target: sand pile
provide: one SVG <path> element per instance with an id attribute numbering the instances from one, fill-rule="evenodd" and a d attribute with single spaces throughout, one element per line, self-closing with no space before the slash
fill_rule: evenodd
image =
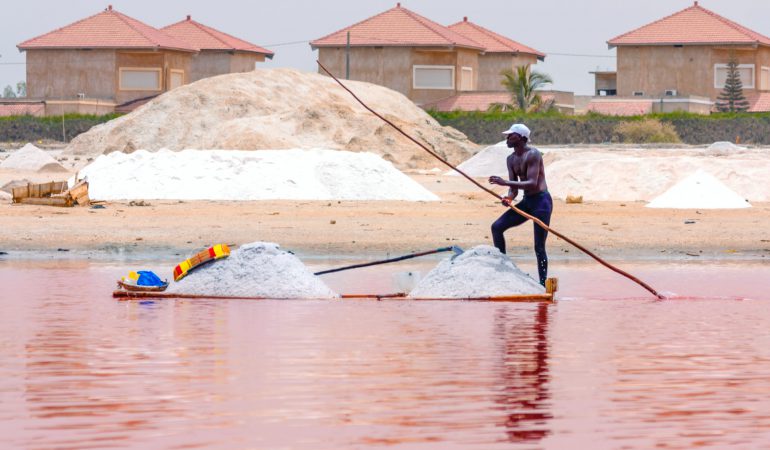
<path id="1" fill-rule="evenodd" d="M 765 181 L 770 178 L 770 153 L 760 150 L 746 150 L 736 154 L 716 155 L 705 149 L 680 149 L 654 150 L 650 149 L 626 151 L 621 150 L 577 149 L 564 149 L 550 152 L 545 157 L 548 186 L 554 198 L 563 199 L 568 195 L 581 196 L 588 201 L 650 201 L 683 179 L 700 169 L 717 175 L 718 179 L 743 198 L 758 202 L 770 201 L 770 184 Z"/>
<path id="2" fill-rule="evenodd" d="M 100 200 L 139 199 L 238 200 L 266 200 L 270 199 L 307 200 L 383 200 L 436 201 L 438 197 L 393 167 L 393 165 L 374 154 L 320 149 L 291 149 L 250 152 L 230 150 L 186 150 L 179 152 L 164 150 L 152 153 L 142 150 L 129 154 L 118 152 L 100 156 L 91 164 L 80 170 L 79 177 L 86 177 L 89 182 L 89 197 Z"/>
<path id="3" fill-rule="evenodd" d="M 276 243 L 254 242 L 240 247 L 228 257 L 208 264 L 197 269 L 178 282 L 172 282 L 166 292 L 203 295 L 253 297 L 263 297 L 280 299 L 303 298 L 329 298 L 338 297 L 296 257 L 292 254 L 280 249 Z"/>
<path id="4" fill-rule="evenodd" d="M 544 288 L 515 265 L 509 257 L 499 252 L 496 247 L 485 245 L 479 245 L 458 256 L 444 260 L 423 278 L 419 282 L 408 296 L 418 298 L 461 298 L 545 293 Z"/>
<path id="5" fill-rule="evenodd" d="M 0 169 L 9 169 L 25 171 L 44 172 L 67 172 L 68 170 L 62 166 L 59 162 L 43 150 L 38 148 L 32 144 L 30 142 L 20 149 L 12 153 L 0 163 Z"/>
<path id="6" fill-rule="evenodd" d="M 359 105 L 354 99 L 330 78 L 317 74 L 282 68 L 278 69 L 260 69 L 246 73 L 231 74 L 208 78 L 175 89 L 162 95 L 127 115 L 96 127 L 74 139 L 64 153 L 70 155 L 92 155 L 117 151 L 129 153 L 139 149 L 239 149 L 243 150 L 313 148 L 372 152 L 395 164 L 399 168 L 432 168 L 439 164 L 434 158 Z M 463 134 L 451 128 L 443 127 L 403 95 L 387 88 L 364 82 L 346 81 L 347 85 L 367 104 L 440 155 L 455 164 L 467 159 L 477 148 Z"/>
<path id="7" fill-rule="evenodd" d="M 746 200 L 726 186 L 712 175 L 702 170 L 699 170 L 690 176 L 684 179 L 650 202 L 646 207 L 655 208 L 688 209 L 728 209 L 747 208 L 752 206 Z"/>

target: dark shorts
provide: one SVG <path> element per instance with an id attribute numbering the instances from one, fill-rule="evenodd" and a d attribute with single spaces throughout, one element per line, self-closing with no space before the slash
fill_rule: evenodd
<path id="1" fill-rule="evenodd" d="M 547 190 L 539 193 L 525 196 L 519 203 L 515 205 L 518 209 L 538 219 L 549 226 L 553 207 L 552 199 Z M 529 220 L 512 209 L 508 209 L 505 213 L 500 216 L 492 225 L 492 233 L 494 245 L 503 253 L 506 253 L 506 245 L 504 236 L 504 232 L 513 227 L 520 225 Z M 538 263 L 538 268 L 541 284 L 543 283 L 547 274 L 547 256 L 545 248 L 545 242 L 547 238 L 547 231 L 536 223 L 533 223 L 534 229 L 534 247 Z"/>

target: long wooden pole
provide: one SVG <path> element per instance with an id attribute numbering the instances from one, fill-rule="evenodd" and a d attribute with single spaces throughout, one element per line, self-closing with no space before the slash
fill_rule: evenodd
<path id="1" fill-rule="evenodd" d="M 402 256 L 376 261 L 352 265 L 316 272 L 314 274 L 315 276 L 331 273 L 347 270 L 395 262 L 442 252 L 456 251 L 454 250 L 458 249 L 460 254 L 463 251 L 457 247 L 444 247 L 433 250 L 410 254 Z"/>
<path id="2" fill-rule="evenodd" d="M 367 110 L 389 125 L 401 134 L 419 146 L 440 161 L 467 179 L 475 185 L 498 199 L 502 199 L 500 195 L 488 188 L 482 185 L 459 169 L 447 161 L 423 144 L 405 132 L 389 120 L 378 113 L 368 106 L 354 93 L 338 79 L 317 60 L 318 66 L 333 79 Z M 545 230 L 552 233 L 571 244 L 591 257 L 601 264 L 613 271 L 635 282 L 658 298 L 661 299 L 665 298 L 649 285 L 630 274 L 608 263 L 578 243 L 551 228 L 540 220 L 522 211 L 512 204 L 508 206 L 522 216 L 533 221 Z"/>

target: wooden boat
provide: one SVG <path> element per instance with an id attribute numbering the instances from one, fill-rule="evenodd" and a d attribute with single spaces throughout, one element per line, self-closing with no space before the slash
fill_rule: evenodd
<path id="1" fill-rule="evenodd" d="M 456 300 L 496 302 L 545 302 L 550 303 L 554 302 L 554 295 L 558 287 L 558 278 L 549 278 L 546 282 L 546 292 L 542 294 L 531 294 L 500 296 L 493 296 L 466 298 L 410 298 L 405 293 L 385 294 L 343 294 L 338 298 L 327 300 L 363 300 L 367 299 L 386 300 L 421 301 L 431 300 L 438 301 Z M 113 297 L 126 300 L 143 298 L 166 299 L 204 299 L 227 300 L 261 300 L 278 299 L 273 297 L 226 296 L 154 292 L 146 292 L 118 290 L 113 292 Z M 284 300 L 300 300 L 298 299 L 280 299 Z"/>

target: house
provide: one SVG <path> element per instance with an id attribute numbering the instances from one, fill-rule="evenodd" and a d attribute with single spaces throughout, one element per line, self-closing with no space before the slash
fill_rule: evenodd
<path id="1" fill-rule="evenodd" d="M 478 81 L 476 90 L 483 91 L 506 91 L 501 84 L 501 72 L 505 70 L 514 70 L 518 67 L 523 66 L 533 65 L 540 61 L 544 61 L 546 55 L 538 51 L 478 25 L 464 17 L 462 21 L 448 26 L 448 28 L 479 43 L 484 46 L 484 52 L 478 55 Z"/>
<path id="2" fill-rule="evenodd" d="M 502 70 L 535 63 L 546 56 L 542 53 L 497 34 L 465 19 L 461 22 L 447 27 L 432 21 L 402 6 L 399 2 L 396 7 L 311 42 L 311 48 L 318 51 L 318 60 L 336 76 L 379 84 L 400 92 L 420 106 L 441 104 L 454 105 L 477 104 L 479 99 L 497 98 L 506 92 L 500 83 Z M 478 99 L 450 99 L 467 94 Z"/>
<path id="3" fill-rule="evenodd" d="M 625 114 L 631 111 L 665 112 L 679 110 L 708 114 L 723 89 L 727 73 L 727 63 L 732 53 L 737 58 L 744 92 L 755 111 L 764 110 L 770 101 L 770 38 L 758 33 L 702 7 L 696 1 L 690 7 L 609 40 L 608 47 L 617 49 L 617 69 L 615 73 L 605 71 L 595 72 L 596 96 L 589 105 L 588 110 L 612 114 Z"/>
<path id="4" fill-rule="evenodd" d="M 166 34 L 191 44 L 198 48 L 200 52 L 193 56 L 187 81 L 192 82 L 209 77 L 223 74 L 253 71 L 257 62 L 264 62 L 266 58 L 271 59 L 275 56 L 273 52 L 195 21 L 188 15 L 186 19 L 160 29 Z"/>
<path id="5" fill-rule="evenodd" d="M 190 20 L 169 26 L 170 32 L 157 29 L 119 12 L 110 6 L 104 11 L 21 43 L 17 47 L 26 54 L 27 103 L 44 104 L 45 115 L 55 115 L 67 113 L 104 114 L 116 111 L 125 112 L 162 93 L 208 75 L 254 70 L 254 62 L 273 56 L 271 52 Z"/>

